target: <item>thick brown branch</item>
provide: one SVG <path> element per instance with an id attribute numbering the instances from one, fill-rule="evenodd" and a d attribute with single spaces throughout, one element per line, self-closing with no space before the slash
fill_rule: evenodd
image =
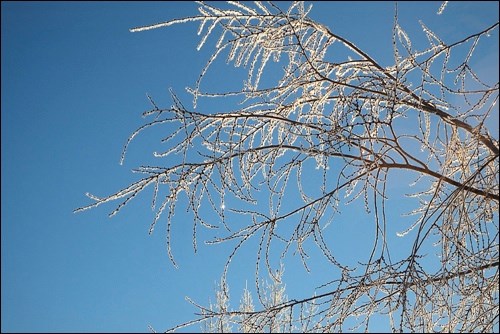
<path id="1" fill-rule="evenodd" d="M 434 114 L 439 117 L 445 122 L 449 124 L 463 129 L 479 138 L 480 142 L 486 146 L 491 152 L 497 156 L 499 155 L 499 148 L 492 139 L 487 136 L 480 134 L 478 130 L 474 128 L 470 125 L 454 117 L 438 108 L 428 101 L 425 100 L 420 97 L 408 87 L 401 84 L 388 70 L 384 68 L 375 60 L 351 42 L 340 36 L 331 32 L 329 29 L 310 20 L 308 24 L 315 28 L 320 29 L 332 37 L 340 41 L 360 55 L 388 77 L 392 81 L 398 83 L 398 88 L 407 93 L 416 101 L 415 103 L 407 102 L 407 104 L 417 109 Z M 500 24 L 495 22 L 495 24 L 476 34 L 469 36 L 458 42 L 452 44 L 448 47 L 452 47 L 460 44 L 472 38 L 480 36 L 496 28 Z M 375 91 L 342 83 L 325 78 L 335 84 L 342 84 L 349 87 L 365 90 L 365 91 L 378 94 L 387 95 L 383 92 Z"/>

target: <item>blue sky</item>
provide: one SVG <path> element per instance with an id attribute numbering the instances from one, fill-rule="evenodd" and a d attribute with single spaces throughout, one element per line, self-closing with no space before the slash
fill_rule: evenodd
<path id="1" fill-rule="evenodd" d="M 180 269 L 173 268 L 166 253 L 164 230 L 160 226 L 151 237 L 148 230 L 153 214 L 149 208 L 149 198 L 138 198 L 111 220 L 106 216 L 115 207 L 107 206 L 77 214 L 72 210 L 88 203 L 85 192 L 103 196 L 117 190 L 135 179 L 130 170 L 140 164 L 152 141 L 147 135 L 138 138 L 130 147 L 130 155 L 123 167 L 118 164 L 123 145 L 132 131 L 142 124 L 141 113 L 150 107 L 145 93 L 152 95 L 159 106 L 171 105 L 167 89 L 171 86 L 188 105 L 190 101 L 183 87 L 193 86 L 207 58 L 207 49 L 197 52 L 196 24 L 184 25 L 132 34 L 128 29 L 197 13 L 197 4 L 185 2 L 2 2 L 1 22 L 2 63 L 1 102 L 1 290 L 1 331 L 9 332 L 146 332 L 148 323 L 160 331 L 192 318 L 196 309 L 183 299 L 186 295 L 205 305 L 214 294 L 214 288 L 231 247 L 200 247 L 199 254 L 193 255 L 190 224 L 176 224 L 174 250 Z M 386 66 L 392 60 L 391 34 L 394 3 L 341 3 L 315 3 L 311 16 L 356 43 Z M 447 41 L 454 41 L 465 33 L 476 32 L 498 21 L 498 2 L 470 2 L 450 3 L 442 16 L 435 15 L 441 2 L 400 3 L 400 22 L 410 35 L 419 34 L 419 18 Z M 233 266 L 234 294 L 237 302 L 247 279 L 252 284 L 253 264 Z M 288 293 L 291 298 L 309 276 L 292 266 L 285 274 Z M 498 30 L 493 37 L 496 44 L 483 57 L 498 56 Z M 347 209 L 343 216 L 347 221 L 356 217 L 354 209 Z M 312 263 L 313 270 L 326 270 L 321 262 Z M 300 290 L 297 294 L 307 294 L 311 291 Z M 349 242 L 338 247 L 349 248 Z"/>

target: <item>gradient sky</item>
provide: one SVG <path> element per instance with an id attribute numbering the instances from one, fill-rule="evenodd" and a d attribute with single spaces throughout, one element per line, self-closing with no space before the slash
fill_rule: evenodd
<path id="1" fill-rule="evenodd" d="M 148 323 L 159 332 L 191 318 L 196 309 L 183 299 L 187 295 L 203 305 L 214 296 L 214 288 L 231 247 L 200 247 L 200 253 L 193 255 L 190 224 L 176 224 L 175 231 L 174 252 L 180 268 L 176 269 L 170 264 L 166 251 L 163 225 L 150 237 L 147 232 L 153 215 L 149 208 L 150 198 L 140 198 L 129 205 L 116 217 L 109 219 L 106 215 L 115 208 L 111 205 L 77 214 L 73 210 L 90 202 L 84 194 L 106 195 L 119 189 L 136 178 L 129 171 L 141 163 L 139 152 L 147 151 L 152 140 L 146 135 L 137 139 L 130 148 L 130 157 L 122 167 L 118 164 L 122 148 L 130 133 L 143 123 L 141 113 L 150 108 L 146 93 L 154 97 L 159 106 L 171 105 L 167 89 L 171 86 L 188 105 L 190 101 L 183 87 L 193 86 L 207 58 L 209 48 L 196 51 L 198 40 L 195 23 L 139 33 L 130 33 L 128 29 L 197 13 L 197 4 L 188 2 L 17 2 L 1 1 L 1 8 L 1 269 L 1 332 L 148 332 Z M 391 64 L 391 35 L 394 3 L 350 2 L 314 3 L 311 16 L 356 43 L 384 65 Z M 446 41 L 453 41 L 467 33 L 474 33 L 498 20 L 498 2 L 451 2 L 442 16 L 435 15 L 441 2 L 412 2 L 399 4 L 400 22 L 410 35 L 423 37 L 418 24 L 419 18 Z M 234 298 L 238 301 L 246 281 L 253 285 L 253 264 L 233 266 Z M 312 293 L 300 290 L 302 279 L 314 279 L 293 266 L 284 275 L 289 297 Z M 498 57 L 498 31 L 495 31 L 493 47 L 485 57 Z M 348 221 L 356 217 L 352 208 L 341 216 Z M 328 270 L 319 262 L 311 264 L 314 271 Z M 355 248 L 344 256 L 357 256 Z"/>

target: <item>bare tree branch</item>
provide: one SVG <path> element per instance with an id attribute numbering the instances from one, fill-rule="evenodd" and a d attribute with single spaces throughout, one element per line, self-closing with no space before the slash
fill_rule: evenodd
<path id="1" fill-rule="evenodd" d="M 499 327 L 498 263 L 499 245 L 499 143 L 488 130 L 491 115 L 498 112 L 499 83 L 487 83 L 474 68 L 475 49 L 491 34 L 498 34 L 498 22 L 448 44 L 420 21 L 428 46 L 417 50 L 398 20 L 396 5 L 392 37 L 394 65 L 385 67 L 353 42 L 308 17 L 311 7 L 295 1 L 286 10 L 273 3 L 231 1 L 212 5 L 199 1 L 199 14 L 130 30 L 135 32 L 193 22 L 199 24 L 200 49 L 213 40 L 214 48 L 192 89 L 194 110 L 188 110 L 172 91 L 173 106 L 161 109 L 148 94 L 152 108 L 142 115 L 155 118 L 134 131 L 123 148 L 122 163 L 134 137 L 153 127 L 165 129 L 161 150 L 153 152 L 161 166 L 141 166 L 133 170 L 146 176 L 105 198 L 87 194 L 93 202 L 74 211 L 90 209 L 109 202 L 117 202 L 112 217 L 147 187 L 153 187 L 152 209 L 155 213 L 150 234 L 162 217 L 166 220 L 168 255 L 175 266 L 171 232 L 177 201 L 186 200 L 193 219 L 193 246 L 195 251 L 201 228 L 219 231 L 207 244 L 235 243 L 224 267 L 216 303 L 206 307 L 189 300 L 200 312 L 197 319 L 172 327 L 169 332 L 201 322 L 207 332 L 237 330 L 245 332 L 339 332 L 347 330 L 369 331 L 374 319 L 386 318 L 389 330 L 403 332 L 491 332 Z M 373 244 L 366 247 L 366 257 L 350 263 L 339 259 L 330 232 L 342 218 L 339 214 L 350 203 L 357 203 L 373 221 Z M 320 253 L 338 276 L 327 278 L 311 297 L 287 299 L 282 281 L 283 268 L 275 269 L 272 264 L 283 260 L 292 252 L 299 255 L 306 272 L 312 249 Z M 259 306 L 254 306 L 250 290 L 245 290 L 238 309 L 231 309 L 227 278 L 231 264 L 252 239 L 258 245 L 255 254 L 255 285 Z M 213 65 L 219 60 L 247 70 L 242 86 L 220 92 L 204 89 L 204 79 L 211 74 Z M 404 200 L 413 208 L 399 222 L 392 218 L 389 200 Z M 204 99 L 221 99 L 220 107 L 213 111 L 197 104 Z M 396 225 L 408 249 L 397 248 L 391 232 Z M 266 271 L 272 282 L 266 285 L 260 280 Z M 228 107 L 236 98 L 240 103 Z M 444 2 L 438 14 L 448 5 Z"/>

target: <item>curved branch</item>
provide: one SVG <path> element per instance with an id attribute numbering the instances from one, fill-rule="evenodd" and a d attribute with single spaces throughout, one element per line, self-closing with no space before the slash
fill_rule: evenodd
<path id="1" fill-rule="evenodd" d="M 411 89 L 399 83 L 398 88 L 407 93 L 418 102 L 414 103 L 404 102 L 408 105 L 420 110 L 434 114 L 439 117 L 445 122 L 451 125 L 461 128 L 474 135 L 477 136 L 481 143 L 487 147 L 491 152 L 497 156 L 499 155 L 499 148 L 492 139 L 485 135 L 480 134 L 478 130 L 470 125 L 454 117 L 438 108 L 428 101 L 423 99 L 414 93 Z M 310 20 L 307 21 L 310 26 L 322 31 L 334 38 L 339 40 L 368 61 L 375 67 L 387 76 L 391 80 L 398 83 L 398 80 L 370 56 L 348 40 L 332 32 L 326 27 Z M 484 34 L 496 28 L 499 24 L 498 22 L 480 32 L 467 37 L 458 42 L 451 44 L 449 48 L 462 43 L 470 39 Z M 335 81 L 331 82 L 343 85 L 353 88 L 358 88 L 372 93 L 388 95 L 382 92 L 381 92 L 345 84 Z M 324 78 L 327 80 L 332 81 L 329 78 Z"/>

